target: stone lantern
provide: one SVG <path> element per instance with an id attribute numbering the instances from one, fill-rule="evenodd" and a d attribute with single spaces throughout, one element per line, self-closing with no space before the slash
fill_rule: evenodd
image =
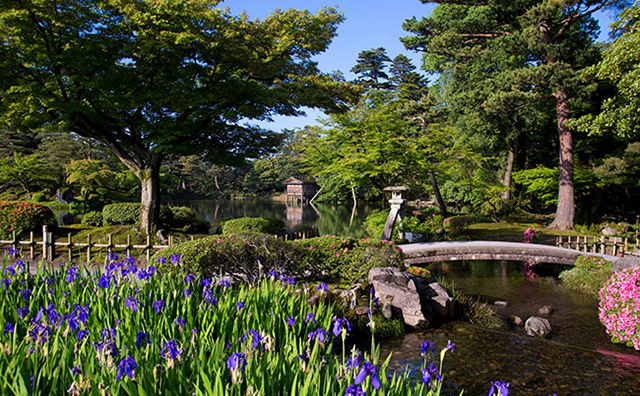
<path id="1" fill-rule="evenodd" d="M 402 198 L 402 191 L 408 191 L 410 187 L 402 186 L 391 186 L 384 188 L 384 191 L 388 191 L 391 192 L 391 198 L 388 202 L 391 204 L 391 208 L 387 218 L 381 238 L 384 240 L 391 240 L 394 227 L 396 222 L 398 218 L 402 219 L 403 215 L 402 211 L 402 207 L 406 200 Z"/>

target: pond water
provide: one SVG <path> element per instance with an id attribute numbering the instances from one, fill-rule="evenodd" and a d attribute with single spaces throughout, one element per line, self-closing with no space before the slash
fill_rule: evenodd
<path id="1" fill-rule="evenodd" d="M 544 305 L 551 305 L 555 310 L 548 318 L 552 327 L 551 337 L 544 339 L 528 337 L 521 326 L 509 330 L 492 330 L 460 322 L 453 322 L 436 329 L 408 334 L 403 339 L 385 344 L 381 351 L 381 360 L 392 352 L 391 368 L 401 371 L 408 367 L 417 378 L 422 362 L 419 345 L 424 340 L 436 342 L 436 351 L 446 345 L 448 340 L 456 344 L 454 353 L 447 353 L 444 363 L 444 394 L 458 394 L 463 388 L 466 395 L 486 395 L 492 381 L 505 381 L 511 384 L 511 395 L 527 396 L 568 395 L 640 395 L 640 352 L 622 345 L 612 344 L 598 318 L 597 300 L 566 288 L 558 282 L 557 275 L 566 266 L 542 264 L 534 276 L 524 276 L 521 270 L 522 263 L 510 262 L 453 262 L 434 265 L 433 272 L 455 282 L 457 288 L 467 294 L 492 304 L 498 300 L 508 302 L 506 307 L 495 307 L 500 316 L 518 315 L 525 320 L 531 316 L 539 316 L 537 310 Z"/>
<path id="2" fill-rule="evenodd" d="M 349 236 L 359 238 L 365 236 L 362 227 L 362 222 L 373 209 L 371 206 L 362 204 L 354 208 L 350 205 L 335 206 L 328 204 L 323 204 L 299 206 L 287 206 L 284 201 L 265 199 L 237 199 L 233 200 L 196 200 L 172 201 L 168 204 L 190 207 L 195 210 L 199 218 L 209 222 L 215 231 L 220 221 L 225 219 L 245 217 L 259 217 L 279 219 L 284 221 L 288 231 L 313 230 L 319 235 L 334 235 Z"/>

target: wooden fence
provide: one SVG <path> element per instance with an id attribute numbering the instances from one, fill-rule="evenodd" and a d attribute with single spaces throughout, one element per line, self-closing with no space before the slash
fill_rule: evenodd
<path id="1" fill-rule="evenodd" d="M 154 251 L 170 247 L 174 245 L 175 241 L 173 236 L 169 235 L 167 239 L 167 243 L 158 245 L 152 244 L 149 236 L 146 236 L 146 244 L 131 244 L 131 235 L 127 235 L 127 240 L 126 244 L 115 244 L 113 241 L 113 236 L 109 234 L 106 242 L 98 243 L 92 240 L 91 234 L 87 235 L 86 242 L 74 241 L 70 233 L 65 240 L 55 240 L 53 234 L 49 231 L 47 226 L 43 226 L 42 233 L 42 239 L 38 240 L 34 239 L 34 232 L 30 232 L 29 240 L 18 240 L 14 231 L 12 240 L 0 240 L 0 245 L 9 246 L 16 250 L 21 252 L 22 257 L 29 257 L 30 261 L 33 261 L 35 257 L 41 253 L 41 258 L 45 261 L 51 261 L 64 254 L 70 263 L 74 257 L 86 255 L 87 263 L 91 263 L 96 253 L 96 249 L 106 249 L 106 253 L 114 252 L 114 250 L 125 252 L 126 256 L 132 256 L 135 251 L 141 251 L 145 256 L 147 263 L 149 262 Z M 293 239 L 304 239 L 318 235 L 311 231 L 300 231 L 281 237 L 286 240 Z M 100 254 L 107 256 L 104 251 L 100 251 Z M 195 240 L 192 235 L 190 240 Z"/>
<path id="2" fill-rule="evenodd" d="M 632 255 L 636 256 L 640 255 L 640 244 L 637 238 L 634 243 L 627 238 L 617 237 L 589 237 L 585 236 L 567 237 L 558 236 L 556 239 L 556 246 L 572 249 L 584 252 L 605 254 L 622 257 Z"/>

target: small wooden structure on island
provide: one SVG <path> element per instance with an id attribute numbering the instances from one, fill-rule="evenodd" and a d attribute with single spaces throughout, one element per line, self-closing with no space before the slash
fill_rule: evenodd
<path id="1" fill-rule="evenodd" d="M 287 206 L 300 206 L 308 204 L 315 196 L 319 190 L 319 187 L 316 182 L 312 181 L 298 179 L 293 176 L 282 182 L 287 186 L 286 191 L 286 202 Z"/>

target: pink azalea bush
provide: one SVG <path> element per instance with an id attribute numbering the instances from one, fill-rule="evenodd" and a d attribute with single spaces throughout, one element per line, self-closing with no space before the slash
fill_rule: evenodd
<path id="1" fill-rule="evenodd" d="M 612 337 L 612 341 L 626 344 L 640 351 L 640 268 L 628 268 L 614 273 L 605 285 L 600 292 L 600 311 L 599 316 L 600 320 L 606 328 L 608 334 Z"/>

